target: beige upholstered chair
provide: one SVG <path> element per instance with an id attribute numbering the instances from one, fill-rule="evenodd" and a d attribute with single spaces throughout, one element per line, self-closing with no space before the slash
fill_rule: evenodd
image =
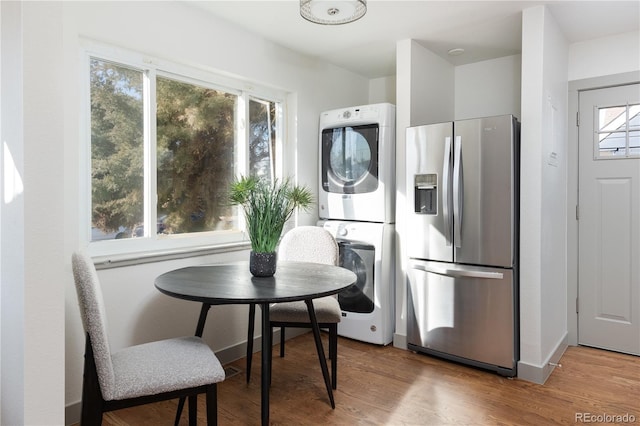
<path id="1" fill-rule="evenodd" d="M 312 226 L 301 226 L 293 229 L 286 233 L 280 243 L 278 253 L 278 260 L 318 263 L 337 265 L 339 257 L 339 248 L 333 236 L 323 228 Z M 337 326 L 341 319 L 341 310 L 337 298 L 329 296 L 312 300 L 320 329 L 329 329 L 329 357 L 331 361 L 332 388 L 337 389 Z M 280 346 L 280 356 L 284 358 L 285 338 L 285 327 L 311 328 L 311 324 L 306 305 L 304 301 L 293 302 L 277 303 L 270 306 L 270 318 L 272 334 L 274 327 L 281 327 Z M 253 336 L 253 327 L 255 316 L 255 305 L 250 305 L 249 328 L 247 355 L 247 383 L 250 379 Z"/>
<path id="2" fill-rule="evenodd" d="M 195 425 L 196 418 L 197 394 L 206 393 L 208 425 L 217 425 L 217 383 L 225 379 L 225 373 L 219 361 L 207 344 L 197 337 L 187 337 L 175 338 L 133 346 L 112 353 L 109 345 L 104 304 L 99 281 L 93 262 L 86 254 L 74 253 L 72 257 L 73 272 L 83 325 L 86 335 L 81 421 L 81 425 L 101 425 L 103 412 L 170 399 L 189 397 L 189 425 Z"/>

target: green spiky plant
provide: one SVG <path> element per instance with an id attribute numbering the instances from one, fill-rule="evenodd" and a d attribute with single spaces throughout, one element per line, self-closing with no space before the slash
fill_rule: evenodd
<path id="1" fill-rule="evenodd" d="M 233 182 L 230 187 L 229 199 L 232 204 L 242 206 L 251 242 L 252 251 L 256 253 L 271 253 L 275 251 L 284 226 L 287 221 L 292 215 L 296 208 L 307 210 L 313 203 L 313 195 L 307 187 L 292 184 L 289 178 L 281 180 L 275 178 L 273 182 L 255 177 L 247 177 L 243 176 Z"/>

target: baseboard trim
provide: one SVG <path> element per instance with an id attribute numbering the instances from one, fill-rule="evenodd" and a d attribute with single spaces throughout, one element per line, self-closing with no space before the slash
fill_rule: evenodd
<path id="1" fill-rule="evenodd" d="M 523 380 L 539 384 L 544 384 L 555 368 L 568 346 L 568 335 L 565 331 L 564 335 L 560 340 L 543 365 L 536 365 L 520 361 L 518 362 L 517 377 Z"/>
<path id="2" fill-rule="evenodd" d="M 65 422 L 66 426 L 69 426 L 80 422 L 81 407 L 81 403 L 79 400 L 78 402 L 70 404 L 65 407 Z"/>
<path id="3" fill-rule="evenodd" d="M 407 350 L 408 346 L 407 345 L 407 337 L 408 336 L 395 333 L 394 332 L 393 339 L 393 346 L 402 349 Z"/>

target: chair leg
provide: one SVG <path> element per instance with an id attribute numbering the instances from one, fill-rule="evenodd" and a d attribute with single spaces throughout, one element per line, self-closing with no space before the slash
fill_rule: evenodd
<path id="1" fill-rule="evenodd" d="M 174 421 L 174 426 L 179 426 L 180 423 L 180 419 L 184 408 L 185 400 L 186 402 L 186 397 L 181 397 L 178 402 L 178 406 L 176 411 L 176 415 Z"/>
<path id="2" fill-rule="evenodd" d="M 331 362 L 332 387 L 334 390 L 337 389 L 337 329 L 337 324 L 331 324 L 329 327 L 329 355 Z"/>
<path id="3" fill-rule="evenodd" d="M 189 407 L 188 406 L 189 417 L 189 426 L 197 426 L 197 395 L 191 395 L 188 397 L 188 401 Z"/>
<path id="4" fill-rule="evenodd" d="M 103 400 L 99 384 L 95 362 L 89 337 L 87 334 L 85 348 L 85 355 L 83 379 L 81 411 L 81 425 L 98 426 L 102 425 L 103 404 Z"/>
<path id="5" fill-rule="evenodd" d="M 207 426 L 217 426 L 217 384 L 215 383 L 207 386 L 206 399 L 207 421 Z"/>
<path id="6" fill-rule="evenodd" d="M 253 349 L 254 331 L 255 319 L 255 314 L 256 304 L 250 304 L 249 307 L 248 332 L 247 341 L 246 368 L 246 382 L 249 383 L 250 382 L 251 370 L 252 359 Z"/>
<path id="7" fill-rule="evenodd" d="M 285 355 L 285 327 L 283 326 L 279 329 L 281 330 L 280 339 L 280 357 L 282 357 L 282 359 Z"/>

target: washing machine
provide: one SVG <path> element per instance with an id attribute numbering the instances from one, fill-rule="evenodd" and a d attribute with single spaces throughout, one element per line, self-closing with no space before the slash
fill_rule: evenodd
<path id="1" fill-rule="evenodd" d="M 393 224 L 364 222 L 327 220 L 317 223 L 331 233 L 337 241 L 340 249 L 340 266 L 355 272 L 358 282 L 337 295 L 343 316 L 338 326 L 338 335 L 366 342 L 382 345 L 387 345 L 393 341 L 395 304 L 394 299 L 394 236 L 395 228 Z"/>
<path id="2" fill-rule="evenodd" d="M 370 221 L 368 222 L 395 223 L 395 106 L 387 103 L 380 103 L 332 110 L 321 113 L 319 124 L 319 175 L 319 193 L 318 197 L 319 215 L 320 219 Z"/>

